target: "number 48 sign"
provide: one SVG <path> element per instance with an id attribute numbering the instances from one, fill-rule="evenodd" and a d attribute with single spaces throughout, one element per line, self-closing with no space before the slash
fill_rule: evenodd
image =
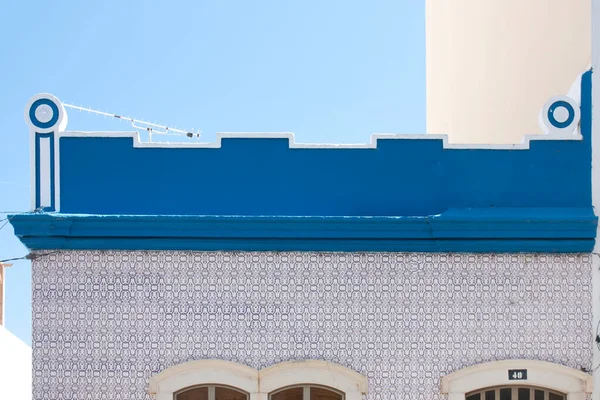
<path id="1" fill-rule="evenodd" d="M 511 380 L 527 380 L 527 370 L 525 369 L 510 369 L 512 370 L 508 370 L 508 379 Z"/>

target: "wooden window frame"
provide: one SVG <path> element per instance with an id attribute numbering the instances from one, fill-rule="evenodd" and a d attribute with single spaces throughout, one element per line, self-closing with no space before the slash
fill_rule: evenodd
<path id="1" fill-rule="evenodd" d="M 303 400 L 310 400 L 310 388 L 319 388 L 327 390 L 340 395 L 342 400 L 345 400 L 346 397 L 344 392 L 328 386 L 309 384 L 299 384 L 297 385 L 289 386 L 281 388 L 269 393 L 268 398 L 270 400 L 272 399 L 272 396 L 286 390 L 297 388 L 303 388 Z"/>
<path id="2" fill-rule="evenodd" d="M 179 395 L 191 390 L 202 388 L 208 388 L 208 400 L 215 400 L 216 393 L 215 389 L 218 387 L 232 390 L 236 391 L 246 396 L 246 400 L 249 400 L 249 393 L 236 387 L 228 385 L 218 384 L 201 384 L 188 387 L 184 388 L 174 393 L 173 394 L 173 399 L 176 400 Z"/>
<path id="3" fill-rule="evenodd" d="M 566 394 L 553 390 L 541 387 L 525 385 L 508 385 L 506 386 L 501 386 L 484 388 L 476 390 L 472 392 L 466 393 L 465 396 L 467 399 L 471 396 L 475 395 L 480 394 L 481 400 L 485 400 L 484 396 L 487 392 L 491 391 L 495 391 L 495 400 L 500 400 L 500 389 L 511 389 L 511 400 L 518 400 L 518 389 L 528 389 L 530 392 L 530 400 L 534 400 L 534 391 L 544 391 L 544 400 L 549 400 L 549 395 L 552 393 L 561 396 L 566 400 Z"/>

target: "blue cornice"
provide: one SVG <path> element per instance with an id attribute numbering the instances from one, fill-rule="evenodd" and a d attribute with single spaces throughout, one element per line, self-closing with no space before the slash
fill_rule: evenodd
<path id="1" fill-rule="evenodd" d="M 591 252 L 595 242 L 597 219 L 592 210 L 591 172 L 592 150 L 592 72 L 584 73 L 572 95 L 549 100 L 540 115 L 545 125 L 544 135 L 527 135 L 521 144 L 492 146 L 451 144 L 446 136 L 374 134 L 370 144 L 339 146 L 294 143 L 292 134 L 220 134 L 216 143 L 165 144 L 140 142 L 135 134 L 65 132 L 66 112 L 56 97 L 45 94 L 33 96 L 27 116 L 33 143 L 43 143 L 32 148 L 34 201 L 32 208 L 58 212 L 14 216 L 11 221 L 20 240 L 31 249 L 190 250 L 269 251 L 429 251 L 458 252 Z M 51 126 L 36 119 L 36 107 L 53 104 Z M 562 107 L 569 115 L 567 124 L 554 119 L 554 111 Z"/>
<path id="2" fill-rule="evenodd" d="M 31 214 L 13 216 L 11 220 L 17 236 L 31 249 L 189 250 L 270 251 L 404 251 L 483 252 L 588 252 L 592 250 L 596 233 L 597 219 L 591 208 L 491 208 L 487 209 L 453 209 L 438 215 L 423 217 L 300 217 L 278 216 L 192 216 Z"/>

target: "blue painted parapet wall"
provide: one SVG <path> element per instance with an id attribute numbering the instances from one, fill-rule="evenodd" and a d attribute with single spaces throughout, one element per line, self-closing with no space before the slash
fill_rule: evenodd
<path id="1" fill-rule="evenodd" d="M 546 134 L 526 136 L 520 145 L 488 147 L 449 144 L 446 138 L 429 135 L 374 135 L 371 144 L 347 146 L 298 145 L 291 134 L 220 134 L 216 143 L 177 145 L 139 142 L 138 134 L 65 132 L 66 114 L 58 99 L 49 95 L 34 96 L 25 113 L 32 133 L 33 186 L 32 208 L 54 212 L 12 218 L 18 235 L 32 248 L 185 248 L 203 250 L 391 250 L 502 251 L 590 251 L 593 246 L 597 224 L 591 205 L 591 71 L 582 75 L 578 98 L 563 96 L 550 100 L 540 115 Z M 432 222 L 452 221 L 441 236 Z M 162 245 L 150 243 L 150 238 L 168 238 Z M 415 249 L 406 243 L 411 240 L 421 241 Z M 143 231 L 133 229 L 136 222 L 145 227 Z M 439 244 L 444 243 L 462 243 L 453 247 Z M 478 239 L 486 245 L 468 244 Z M 221 218 L 225 225 L 213 222 Z"/>

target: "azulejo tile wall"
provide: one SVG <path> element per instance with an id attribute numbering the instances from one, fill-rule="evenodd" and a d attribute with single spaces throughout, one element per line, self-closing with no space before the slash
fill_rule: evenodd
<path id="1" fill-rule="evenodd" d="M 33 325 L 34 399 L 151 399 L 147 393 L 148 377 L 170 366 L 192 360 L 211 358 L 230 360 L 258 368 L 294 359 L 323 359 L 349 367 L 369 377 L 369 399 L 439 399 L 439 377 L 468 365 L 508 358 L 527 358 L 545 360 L 577 368 L 591 366 L 592 345 L 591 310 L 591 261 L 589 255 L 494 255 L 390 253 L 317 253 L 123 252 L 75 251 L 48 255 L 33 262 Z"/>

